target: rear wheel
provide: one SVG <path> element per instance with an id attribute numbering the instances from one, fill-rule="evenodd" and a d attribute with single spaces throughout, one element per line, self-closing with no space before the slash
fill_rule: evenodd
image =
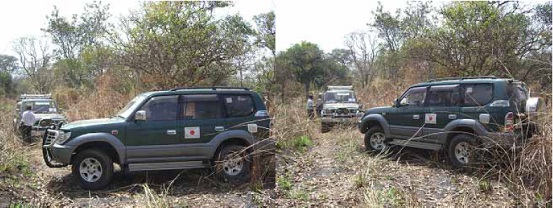
<path id="1" fill-rule="evenodd" d="M 222 179 L 231 183 L 235 184 L 239 184 L 249 182 L 251 166 L 251 162 L 249 158 L 245 147 L 240 145 L 224 145 L 217 155 L 215 163 L 215 170 L 217 175 Z"/>
<path id="2" fill-rule="evenodd" d="M 113 163 L 111 158 L 105 153 L 99 150 L 91 149 L 89 150 L 84 150 L 78 153 L 73 161 L 72 167 L 72 171 L 75 178 L 77 178 L 82 188 L 86 190 L 96 190 L 104 188 L 109 184 L 112 178 L 113 172 Z"/>
<path id="3" fill-rule="evenodd" d="M 449 145 L 448 151 L 448 155 L 451 165 L 456 168 L 462 168 L 475 163 L 475 146 L 474 139 L 472 136 L 464 134 L 461 134 L 454 136 Z"/>
<path id="4" fill-rule="evenodd" d="M 384 132 L 382 128 L 378 126 L 373 126 L 375 127 L 372 127 L 366 132 L 364 140 L 366 150 L 370 152 L 380 152 L 386 149 L 387 146 L 386 141 L 386 137 Z"/>

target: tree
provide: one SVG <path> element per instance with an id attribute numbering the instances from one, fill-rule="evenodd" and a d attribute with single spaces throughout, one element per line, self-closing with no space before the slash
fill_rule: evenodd
<path id="1" fill-rule="evenodd" d="M 18 67 L 17 61 L 18 61 L 16 57 L 9 55 L 0 55 L 0 72 L 5 72 L 9 74 L 10 74 L 16 71 Z"/>
<path id="2" fill-rule="evenodd" d="M 254 21 L 257 29 L 256 32 L 256 43 L 270 50 L 273 57 L 264 61 L 273 61 L 276 56 L 275 39 L 276 34 L 275 21 L 275 15 L 274 11 L 269 11 L 271 12 L 261 14 L 254 16 Z M 256 77 L 260 78 L 264 78 L 268 80 L 260 80 L 259 79 L 260 83 L 265 83 L 267 87 L 265 88 L 272 92 L 276 92 L 275 91 L 274 87 L 276 83 L 275 73 L 276 67 L 274 63 L 258 63 L 257 67 L 259 76 Z M 259 67 L 261 66 L 265 66 L 268 64 L 273 68 Z M 272 100 L 272 95 L 270 95 L 269 100 Z M 264 71 L 259 71 L 260 68 Z"/>
<path id="3" fill-rule="evenodd" d="M 52 57 L 51 51 L 49 49 L 49 45 L 44 41 L 31 37 L 25 37 L 17 39 L 14 43 L 13 48 L 14 52 L 18 54 L 19 58 L 20 65 L 23 72 L 29 79 L 34 90 L 40 93 L 44 93 L 50 90 L 52 86 L 51 72 L 49 69 Z"/>
<path id="4" fill-rule="evenodd" d="M 378 36 L 384 40 L 384 45 L 387 50 L 393 53 L 399 50 L 404 39 L 402 30 L 401 25 L 400 14 L 401 10 L 397 10 L 395 15 L 383 10 L 383 5 L 379 2 L 376 10 L 372 12 L 375 19 L 373 23 L 369 25 L 377 30 Z"/>
<path id="5" fill-rule="evenodd" d="M 352 32 L 346 36 L 345 44 L 348 48 L 356 72 L 359 76 L 362 87 L 367 86 L 371 81 L 375 73 L 374 66 L 377 56 L 379 52 L 377 39 L 366 32 Z"/>
<path id="6" fill-rule="evenodd" d="M 47 16 L 48 26 L 42 30 L 50 36 L 53 42 L 58 47 L 55 51 L 60 61 L 55 65 L 59 75 L 63 77 L 68 85 L 76 87 L 81 86 L 86 80 L 90 81 L 96 75 L 101 73 L 102 68 L 98 68 L 95 64 L 90 65 L 90 62 L 100 62 L 107 57 L 102 55 L 95 57 L 91 57 L 92 51 L 104 51 L 103 42 L 109 32 L 110 26 L 107 21 L 110 16 L 109 11 L 109 5 L 102 5 L 102 3 L 94 1 L 92 4 L 85 4 L 85 12 L 79 16 L 74 14 L 70 21 L 59 15 L 59 10 L 55 6 L 51 14 Z M 87 53 L 88 57 L 80 57 L 83 53 Z M 84 58 L 88 58 L 88 62 L 83 62 Z"/>
<path id="7" fill-rule="evenodd" d="M 230 6 L 229 2 L 147 2 L 142 5 L 142 12 L 125 19 L 124 31 L 127 35 L 127 41 L 118 40 L 116 46 L 121 55 L 120 60 L 123 65 L 136 70 L 144 82 L 158 88 L 165 88 L 177 86 L 216 85 L 221 83 L 231 75 L 236 74 L 236 67 L 231 67 L 236 58 L 246 54 L 249 39 L 254 33 L 253 29 L 238 15 L 227 16 L 219 19 L 213 16 L 212 12 L 219 8 Z"/>
<path id="8" fill-rule="evenodd" d="M 276 57 L 275 40 L 276 35 L 275 20 L 275 14 L 272 10 L 271 12 L 265 13 L 258 15 L 254 16 L 254 21 L 257 27 L 257 38 L 256 42 L 266 48 L 270 50 L 274 57 L 275 55 Z"/>
<path id="9" fill-rule="evenodd" d="M 521 10 L 516 2 L 500 4 L 483 2 L 458 2 L 445 6 L 440 13 L 444 16 L 444 22 L 442 26 L 430 32 L 422 39 L 411 41 L 409 55 L 436 63 L 449 70 L 451 75 L 458 76 L 485 75 L 502 75 L 513 76 L 513 69 L 509 66 L 516 66 L 519 60 L 531 52 L 540 50 L 547 45 L 540 41 L 539 32 L 530 28 L 530 21 L 526 11 Z"/>
<path id="10" fill-rule="evenodd" d="M 289 70 L 296 81 L 304 85 L 305 93 L 306 97 L 309 94 L 310 86 L 317 79 L 324 75 L 324 72 L 322 66 L 324 58 L 324 53 L 316 44 L 308 42 L 303 41 L 294 45 L 285 51 L 281 53 L 277 59 L 281 59 L 282 66 L 281 70 Z"/>

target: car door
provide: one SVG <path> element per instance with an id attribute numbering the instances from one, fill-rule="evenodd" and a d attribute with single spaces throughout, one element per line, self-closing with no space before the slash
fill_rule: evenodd
<path id="1" fill-rule="evenodd" d="M 179 149 L 175 145 L 180 143 L 177 133 L 178 96 L 172 95 L 170 96 L 157 96 L 149 98 L 138 110 L 144 110 L 147 118 L 144 121 L 131 119 L 127 123 L 127 135 L 125 141 L 127 148 L 127 155 L 130 162 L 139 162 L 141 158 L 159 158 L 180 156 Z"/>
<path id="2" fill-rule="evenodd" d="M 209 143 L 213 138 L 226 129 L 226 124 L 223 115 L 223 109 L 220 98 L 217 94 L 191 94 L 189 95 L 182 95 L 180 99 L 181 107 L 181 115 L 179 120 L 177 123 L 177 133 L 181 144 L 183 144 L 182 153 L 185 157 L 186 156 L 212 157 L 208 155 L 210 148 Z"/>
<path id="3" fill-rule="evenodd" d="M 232 130 L 241 130 L 248 131 L 248 125 L 256 125 L 255 129 L 262 126 L 268 128 L 270 122 L 268 118 L 256 118 L 254 114 L 257 110 L 255 107 L 253 97 L 249 94 L 226 94 L 222 95 L 227 117 L 226 121 L 229 129 Z"/>
<path id="4" fill-rule="evenodd" d="M 422 128 L 424 124 L 424 102 L 426 97 L 427 87 L 414 87 L 409 89 L 399 98 L 400 102 L 398 107 L 397 105 L 397 111 L 390 112 L 385 115 L 385 117 L 389 124 L 390 128 L 390 133 L 391 137 L 395 138 L 404 139 L 419 139 L 415 137 L 421 136 L 423 132 Z"/>
<path id="5" fill-rule="evenodd" d="M 461 97 L 461 93 L 459 85 L 437 85 L 429 88 L 426 104 L 426 109 L 424 119 L 425 128 L 423 129 L 424 135 L 423 140 L 426 142 L 443 144 L 445 142 L 446 134 L 443 130 L 446 125 L 459 117 L 459 113 Z"/>

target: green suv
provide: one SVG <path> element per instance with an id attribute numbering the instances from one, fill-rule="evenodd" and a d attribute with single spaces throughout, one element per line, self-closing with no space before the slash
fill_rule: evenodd
<path id="1" fill-rule="evenodd" d="M 462 78 L 435 80 L 411 86 L 397 99 L 391 107 L 380 107 L 368 109 L 360 120 L 358 126 L 361 133 L 365 134 L 364 142 L 367 151 L 381 151 L 391 144 L 431 150 L 445 150 L 452 165 L 456 167 L 461 167 L 474 162 L 474 147 L 477 145 L 481 147 L 488 148 L 495 146 L 506 147 L 517 147 L 536 130 L 535 119 L 535 113 L 542 103 L 539 98 L 529 98 L 529 93 L 524 83 L 516 80 L 491 77 L 477 77 L 475 78 Z"/>
<path id="2" fill-rule="evenodd" d="M 101 189 L 109 185 L 113 172 L 113 163 L 117 163 L 125 171 L 143 171 L 177 169 L 209 168 L 214 167 L 217 175 L 230 183 L 243 183 L 249 180 L 253 153 L 273 153 L 275 140 L 269 139 L 270 118 L 261 97 L 256 93 L 246 88 L 212 87 L 196 88 L 177 88 L 165 91 L 146 92 L 137 96 L 132 100 L 112 118 L 86 120 L 73 122 L 47 130 L 43 138 L 43 153 L 46 164 L 50 167 L 60 167 L 72 165 L 72 172 L 79 181 L 82 188 L 92 190 Z"/>

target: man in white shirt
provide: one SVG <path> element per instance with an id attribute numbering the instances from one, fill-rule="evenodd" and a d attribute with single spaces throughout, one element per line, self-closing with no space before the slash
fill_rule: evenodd
<path id="1" fill-rule="evenodd" d="M 22 121 L 21 125 L 21 129 L 23 138 L 23 141 L 27 142 L 31 142 L 31 133 L 32 127 L 35 122 L 35 116 L 32 110 L 31 111 L 32 107 L 30 106 L 26 106 L 26 110 L 22 113 L 21 121 Z"/>

